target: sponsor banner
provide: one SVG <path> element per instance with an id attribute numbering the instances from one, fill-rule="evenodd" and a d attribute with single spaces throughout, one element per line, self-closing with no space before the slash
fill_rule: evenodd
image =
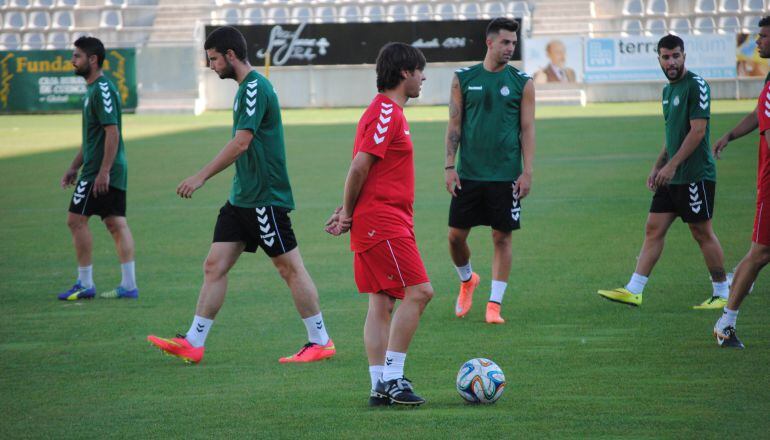
<path id="1" fill-rule="evenodd" d="M 756 46 L 757 34 L 736 34 L 737 54 L 736 66 L 738 77 L 760 78 L 764 79 L 770 72 L 770 59 L 764 59 L 760 57 Z"/>
<path id="2" fill-rule="evenodd" d="M 585 40 L 584 57 L 584 78 L 586 83 L 645 80 L 664 80 L 665 76 L 662 72 L 657 59 L 657 43 L 660 37 L 641 37 L 590 38 Z M 683 37 L 685 48 L 687 69 L 695 72 L 705 78 L 736 78 L 736 53 L 734 35 L 688 35 Z"/>
<path id="3" fill-rule="evenodd" d="M 583 81 L 583 37 L 556 37 L 554 38 L 531 38 L 523 40 L 524 50 L 524 70 L 533 76 L 535 84 L 556 83 L 574 83 Z"/>
<path id="4" fill-rule="evenodd" d="M 248 48 L 247 53 L 251 65 L 263 65 L 269 53 L 271 65 L 280 66 L 307 65 L 374 64 L 380 48 L 388 42 L 398 41 L 410 44 L 422 50 L 428 62 L 482 61 L 486 52 L 484 32 L 490 20 L 457 20 L 450 21 L 393 22 L 385 23 L 345 23 L 252 25 L 234 26 L 244 34 Z M 207 36 L 217 27 L 207 25 L 205 31 Z M 521 60 L 518 44 L 513 59 Z"/>
<path id="5" fill-rule="evenodd" d="M 86 84 L 84 78 L 74 75 L 71 61 L 72 52 L 65 50 L 34 50 L 32 51 L 0 51 L 0 113 L 25 112 L 51 112 L 80 110 L 82 106 L 82 98 L 86 91 Z M 136 108 L 137 104 L 137 90 L 135 68 L 135 49 L 107 49 L 103 67 L 104 74 L 117 86 L 124 110 Z"/>

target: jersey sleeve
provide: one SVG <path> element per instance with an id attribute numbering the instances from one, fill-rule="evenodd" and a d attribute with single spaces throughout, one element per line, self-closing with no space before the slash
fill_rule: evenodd
<path id="1" fill-rule="evenodd" d="M 108 84 L 103 82 L 99 82 L 91 99 L 91 103 L 95 117 L 102 126 L 111 125 L 117 125 L 118 121 L 118 101 L 120 98 Z"/>
<path id="2" fill-rule="evenodd" d="M 358 151 L 369 153 L 381 159 L 385 157 L 388 147 L 391 143 L 398 132 L 400 124 L 400 117 L 396 117 L 396 111 L 393 104 L 389 104 L 382 102 L 380 108 L 379 114 L 367 124 L 362 138 L 358 147 Z"/>
<path id="3" fill-rule="evenodd" d="M 770 84 L 766 83 L 762 91 L 758 101 L 757 116 L 759 131 L 761 135 L 764 135 L 767 130 L 770 129 Z"/>
<path id="4" fill-rule="evenodd" d="M 235 126 L 235 130 L 247 130 L 256 135 L 258 129 L 264 116 L 269 102 L 269 98 L 263 89 L 261 91 L 256 79 L 247 84 L 238 102 L 236 111 L 237 119 Z"/>
<path id="5" fill-rule="evenodd" d="M 695 77 L 690 81 L 688 97 L 689 119 L 710 119 L 710 103 L 711 99 L 710 92 L 710 87 L 706 81 L 699 77 Z"/>

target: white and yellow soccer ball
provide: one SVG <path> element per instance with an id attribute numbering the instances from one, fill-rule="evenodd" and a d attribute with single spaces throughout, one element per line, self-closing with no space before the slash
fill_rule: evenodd
<path id="1" fill-rule="evenodd" d="M 467 402 L 488 404 L 497 401 L 503 393 L 506 383 L 504 373 L 496 363 L 486 358 L 476 358 L 468 361 L 463 364 L 458 373 L 456 383 L 456 388 L 458 392 Z"/>

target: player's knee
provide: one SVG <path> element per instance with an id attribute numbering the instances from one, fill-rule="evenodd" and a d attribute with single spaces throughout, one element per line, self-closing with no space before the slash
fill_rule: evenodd
<path id="1" fill-rule="evenodd" d="M 661 226 L 655 223 L 648 222 L 645 226 L 645 234 L 648 239 L 664 239 L 666 230 Z"/>
<path id="2" fill-rule="evenodd" d="M 770 246 L 755 246 L 751 248 L 750 254 L 755 263 L 761 266 L 764 266 L 770 263 Z"/>
<path id="3" fill-rule="evenodd" d="M 712 231 L 699 225 L 690 225 L 690 229 L 692 236 L 699 244 L 703 244 L 708 242 L 712 240 Z"/>
<path id="4" fill-rule="evenodd" d="M 460 246 L 464 244 L 466 239 L 463 235 L 456 232 L 452 230 L 450 230 L 448 234 L 448 240 L 451 247 Z"/>
<path id="5" fill-rule="evenodd" d="M 502 233 L 494 230 L 493 235 L 493 243 L 495 247 L 502 248 L 508 248 L 511 244 L 511 233 Z"/>
<path id="6" fill-rule="evenodd" d="M 429 285 L 425 285 L 427 286 L 422 286 L 417 289 L 415 293 L 414 299 L 423 304 L 424 305 L 428 304 L 432 299 L 434 295 L 433 288 Z"/>
<path id="7" fill-rule="evenodd" d="M 204 260 L 203 266 L 204 276 L 208 279 L 221 277 L 224 273 L 221 262 L 217 259 L 209 256 Z"/>
<path id="8" fill-rule="evenodd" d="M 115 221 L 114 219 L 110 218 L 106 218 L 104 221 L 105 226 L 110 234 L 116 234 L 120 233 L 124 226 L 121 222 Z"/>
<path id="9" fill-rule="evenodd" d="M 83 219 L 76 217 L 72 216 L 68 216 L 66 221 L 67 225 L 70 230 L 74 231 L 78 230 L 86 225 L 86 223 Z"/>

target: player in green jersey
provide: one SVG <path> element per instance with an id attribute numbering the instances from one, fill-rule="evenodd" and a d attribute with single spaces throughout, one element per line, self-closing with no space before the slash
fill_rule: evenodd
<path id="1" fill-rule="evenodd" d="M 530 190 L 535 149 L 535 92 L 533 82 L 529 76 L 508 64 L 514 52 L 517 38 L 518 23 L 506 18 L 498 18 L 491 21 L 486 30 L 487 51 L 483 63 L 457 70 L 452 82 L 449 109 L 450 116 L 446 136 L 445 182 L 447 191 L 452 195 L 449 214 L 449 230 L 448 235 L 450 254 L 461 282 L 455 313 L 459 317 L 465 316 L 471 308 L 473 293 L 481 278 L 472 270 L 467 239 L 472 227 L 482 225 L 491 226 L 494 252 L 490 298 L 486 309 L 486 322 L 501 324 L 505 321 L 500 315 L 501 305 L 510 272 L 512 256 L 511 231 L 520 228 L 521 200 L 527 196 Z M 455 157 L 459 149 L 459 165 L 455 171 Z"/>
<path id="2" fill-rule="evenodd" d="M 669 82 L 663 89 L 662 98 L 663 114 L 665 122 L 665 143 L 647 179 L 647 186 L 654 193 L 646 225 L 644 242 L 635 270 L 628 284 L 624 287 L 611 290 L 598 290 L 599 295 L 610 300 L 635 306 L 642 305 L 642 293 L 651 272 L 662 253 L 666 233 L 678 216 L 687 224 L 703 255 L 712 280 L 713 294 L 701 304 L 694 306 L 695 309 L 719 309 L 725 305 L 729 289 L 723 262 L 723 251 L 712 227 L 716 181 L 715 162 L 709 146 L 710 90 L 707 81 L 685 68 L 685 54 L 683 40 L 675 35 L 668 35 L 660 39 L 658 46 L 658 57 L 661 68 Z"/>
<path id="3" fill-rule="evenodd" d="M 134 241 L 126 220 L 127 165 L 122 133 L 121 98 L 114 85 L 103 75 L 102 66 L 105 56 L 105 48 L 98 38 L 84 36 L 77 39 L 71 61 L 75 69 L 74 73 L 84 78 L 87 85 L 82 111 L 82 141 L 81 148 L 60 181 L 62 188 L 76 185 L 70 204 L 67 223 L 72 235 L 78 263 L 78 279 L 71 289 L 58 295 L 59 300 L 76 300 L 94 298 L 96 291 L 93 279 L 92 252 L 92 236 L 87 223 L 93 214 L 99 215 L 113 238 L 121 265 L 122 280 L 119 286 L 100 295 L 105 298 L 138 298 L 138 292 L 135 278 Z"/>
<path id="4" fill-rule="evenodd" d="M 251 67 L 246 56 L 246 40 L 236 28 L 225 26 L 214 30 L 207 38 L 204 45 L 210 67 L 222 79 L 234 79 L 240 84 L 234 101 L 232 139 L 213 159 L 197 173 L 181 182 L 176 191 L 180 197 L 189 198 L 209 179 L 234 163 L 236 168 L 229 199 L 220 210 L 215 228 L 213 242 L 204 264 L 204 279 L 192 325 L 186 334 L 168 339 L 150 335 L 147 339 L 159 348 L 188 362 L 198 363 L 203 355 L 205 341 L 214 319 L 225 299 L 228 273 L 243 252 L 255 252 L 258 246 L 267 254 L 290 289 L 296 307 L 306 327 L 309 341 L 296 354 L 278 359 L 282 363 L 319 361 L 335 355 L 335 347 L 328 335 L 319 306 L 317 290 L 305 267 L 296 242 L 289 215 L 294 206 L 286 165 L 284 140 L 279 103 L 271 83 Z"/>

